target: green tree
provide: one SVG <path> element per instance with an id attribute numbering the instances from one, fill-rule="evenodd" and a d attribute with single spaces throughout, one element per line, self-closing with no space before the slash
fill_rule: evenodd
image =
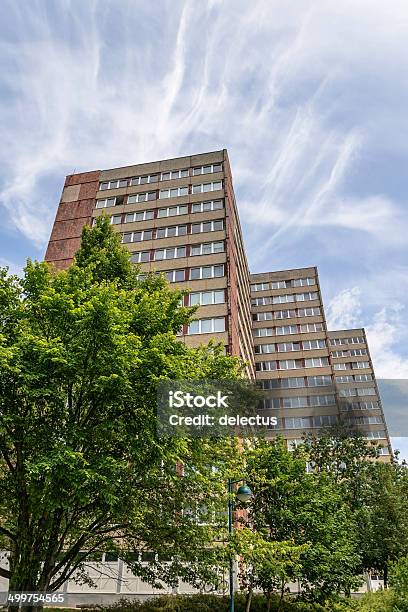
<path id="1" fill-rule="evenodd" d="M 385 586 L 387 586 L 389 565 L 400 557 L 408 554 L 408 467 L 404 464 L 399 464 L 394 457 L 387 463 L 378 462 L 378 448 L 358 434 L 338 430 L 316 439 L 309 439 L 304 443 L 317 472 L 329 474 L 334 479 L 341 494 L 353 515 L 357 528 L 356 532 L 358 549 L 361 557 L 361 569 L 368 572 L 373 570 L 383 574 Z"/>
<path id="2" fill-rule="evenodd" d="M 162 276 L 152 276 L 138 282 L 137 273 L 106 219 L 101 218 L 93 229 L 84 228 L 81 248 L 68 271 L 56 273 L 47 264 L 28 262 L 22 280 L 0 270 L 0 533 L 0 548 L 10 551 L 10 569 L 0 569 L 0 575 L 9 579 L 10 591 L 51 591 L 59 589 L 68 577 L 85 575 L 86 561 L 94 551 L 118 551 L 146 581 L 175 583 L 179 575 L 195 584 L 214 578 L 213 565 L 220 562 L 220 549 L 212 545 L 219 536 L 219 524 L 205 519 L 219 513 L 225 501 L 224 472 L 234 459 L 234 442 L 158 438 L 156 431 L 156 384 L 161 379 L 232 379 L 240 376 L 241 367 L 237 359 L 224 355 L 221 347 L 213 345 L 192 349 L 176 339 L 177 330 L 189 321 L 195 310 L 179 306 L 184 292 L 171 289 Z M 160 555 L 146 569 L 131 554 L 140 549 L 155 551 Z M 186 506 L 200 508 L 205 516 L 198 520 L 195 513 L 186 512 Z M 172 556 L 173 563 L 163 562 Z"/>
<path id="3" fill-rule="evenodd" d="M 331 475 L 327 473 L 307 473 L 308 454 L 301 448 L 289 452 L 281 439 L 271 442 L 259 440 L 248 454 L 247 461 L 247 477 L 255 493 L 249 518 L 254 530 L 272 542 L 290 543 L 294 546 L 305 546 L 299 558 L 299 563 L 293 567 L 287 578 L 301 583 L 304 596 L 321 601 L 335 593 L 348 592 L 357 582 L 355 576 L 360 559 L 357 553 L 353 519 Z"/>

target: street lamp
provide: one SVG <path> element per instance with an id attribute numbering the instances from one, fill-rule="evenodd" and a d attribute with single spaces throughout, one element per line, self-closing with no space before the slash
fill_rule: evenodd
<path id="1" fill-rule="evenodd" d="M 234 503 L 232 498 L 233 488 L 234 485 L 242 481 L 242 479 L 236 480 L 228 479 L 228 491 L 229 495 L 228 506 L 228 526 L 229 536 L 231 537 L 233 530 L 233 509 Z M 234 561 L 232 551 L 230 555 L 229 580 L 229 584 L 230 600 L 229 611 L 234 612 L 235 607 L 234 602 Z M 244 503 L 249 501 L 252 498 L 253 494 L 251 490 L 247 485 L 243 484 L 238 489 L 236 492 L 236 497 L 239 501 Z"/>

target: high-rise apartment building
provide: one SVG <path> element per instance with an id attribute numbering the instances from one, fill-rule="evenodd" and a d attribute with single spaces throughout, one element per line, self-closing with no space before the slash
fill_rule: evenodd
<path id="1" fill-rule="evenodd" d="M 254 274 L 250 277 L 235 199 L 230 166 L 226 149 L 202 154 L 107 170 L 70 175 L 66 179 L 45 259 L 60 269 L 68 268 L 79 246 L 82 228 L 85 224 L 92 225 L 98 216 L 105 213 L 131 253 L 131 260 L 140 266 L 142 274 L 152 271 L 165 273 L 170 283 L 190 289 L 185 305 L 198 305 L 197 319 L 180 332 L 180 340 L 194 347 L 213 338 L 222 343 L 229 354 L 240 356 L 245 361 L 247 377 L 260 380 L 267 393 L 263 408 L 278 416 L 278 426 L 272 434 L 283 434 L 290 445 L 296 443 L 305 431 L 314 432 L 343 420 L 350 421 L 384 446 L 384 455 L 389 454 L 390 445 L 364 331 L 327 332 L 317 270 L 312 268 Z M 356 338 L 364 339 L 358 345 Z M 367 395 L 370 388 L 375 394 Z"/>

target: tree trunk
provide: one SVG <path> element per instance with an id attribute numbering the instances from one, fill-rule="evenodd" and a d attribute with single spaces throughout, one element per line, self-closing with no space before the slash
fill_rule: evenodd
<path id="1" fill-rule="evenodd" d="M 280 609 L 281 611 L 281 607 L 283 603 L 284 593 L 285 586 L 285 582 L 283 581 L 281 585 L 280 596 L 279 602 L 278 605 L 277 612 L 279 612 Z"/>
<path id="2" fill-rule="evenodd" d="M 267 594 L 267 612 L 270 612 L 271 608 L 272 601 L 271 596 L 272 598 L 272 593 L 270 590 Z"/>
<path id="3" fill-rule="evenodd" d="M 388 587 L 388 564 L 385 564 L 384 567 L 383 575 L 384 577 L 384 589 L 387 589 Z"/>
<path id="4" fill-rule="evenodd" d="M 252 598 L 253 595 L 253 591 L 252 587 L 250 587 L 247 593 L 246 598 L 245 608 L 245 612 L 250 612 L 251 608 Z"/>

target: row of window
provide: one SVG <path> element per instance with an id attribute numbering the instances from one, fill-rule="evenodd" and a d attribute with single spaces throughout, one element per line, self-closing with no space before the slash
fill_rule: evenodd
<path id="1" fill-rule="evenodd" d="M 365 388 L 351 388 L 341 389 L 338 394 L 342 397 L 364 396 L 369 395 L 376 395 L 376 391 L 375 387 L 369 387 Z"/>
<path id="2" fill-rule="evenodd" d="M 336 383 L 340 383 L 361 382 L 369 381 L 373 380 L 373 375 L 368 373 L 366 374 L 337 376 L 335 380 L 336 380 Z"/>
<path id="3" fill-rule="evenodd" d="M 216 201 L 202 202 L 190 205 L 182 205 L 170 207 L 126 213 L 124 216 L 121 214 L 111 216 L 110 220 L 111 224 L 116 224 L 127 223 L 150 220 L 157 218 L 163 218 L 186 215 L 186 214 L 219 210 L 223 208 L 223 200 L 214 200 Z"/>
<path id="4" fill-rule="evenodd" d="M 279 304 L 297 302 L 312 300 L 318 300 L 318 292 L 309 292 L 307 293 L 291 294 L 285 295 L 269 296 L 254 298 L 250 301 L 252 306 L 262 306 L 274 304 Z"/>
<path id="5" fill-rule="evenodd" d="M 186 196 L 192 194 L 204 193 L 221 190 L 223 187 L 222 181 L 216 181 L 216 182 L 194 185 L 192 186 L 191 191 L 189 186 L 160 190 L 159 192 L 155 191 L 142 192 L 140 193 L 128 195 L 125 202 L 125 196 L 101 198 L 96 200 L 96 208 L 98 209 L 111 207 L 124 204 L 124 203 L 131 204 L 153 201 L 159 199 L 163 199 Z"/>
<path id="6" fill-rule="evenodd" d="M 159 199 L 171 198 L 176 197 L 186 196 L 190 194 L 208 193 L 209 192 L 221 190 L 223 187 L 223 181 L 214 181 L 214 182 L 192 185 L 190 190 L 189 186 L 180 187 L 167 189 L 163 189 L 159 191 Z"/>
<path id="7" fill-rule="evenodd" d="M 359 348 L 357 349 L 353 349 L 338 351 L 331 351 L 332 357 L 337 358 L 353 356 L 360 356 L 367 355 L 367 349 L 363 348 Z"/>
<path id="8" fill-rule="evenodd" d="M 299 369 L 317 367 L 326 367 L 330 364 L 327 357 L 315 357 L 317 358 L 303 359 L 281 360 L 274 360 L 263 362 L 259 362 L 255 364 L 257 371 L 273 371 L 278 370 Z"/>
<path id="9" fill-rule="evenodd" d="M 146 184 L 155 183 L 159 181 L 171 180 L 188 177 L 190 173 L 189 169 L 183 169 L 181 170 L 177 170 L 143 175 L 135 177 L 122 179 L 116 179 L 109 181 L 104 181 L 100 183 L 99 188 L 101 190 L 113 189 Z M 192 168 L 192 174 L 193 176 L 218 172 L 222 171 L 222 163 L 218 163 Z"/>
<path id="10" fill-rule="evenodd" d="M 204 233 L 214 231 L 221 231 L 224 227 L 224 222 L 222 218 L 221 220 L 205 221 L 205 222 L 173 226 L 142 230 L 131 232 L 127 232 L 122 235 L 122 243 L 126 243 L 139 242 L 147 240 L 158 239 L 182 236 L 192 234 Z"/>
<path id="11" fill-rule="evenodd" d="M 270 379 L 258 381 L 262 389 L 282 389 L 299 388 L 314 387 L 333 386 L 333 382 L 331 376 L 321 375 L 316 376 L 298 377 L 294 377 L 275 379 Z"/>
<path id="12" fill-rule="evenodd" d="M 361 361 L 359 362 L 337 363 L 333 364 L 334 371 L 335 370 L 365 369 L 369 369 L 371 367 L 370 366 L 369 362 L 365 361 Z"/>
<path id="13" fill-rule="evenodd" d="M 177 282 L 181 282 L 193 280 L 209 279 L 214 278 L 219 278 L 225 276 L 224 265 L 220 264 L 221 265 L 204 266 L 193 268 L 180 269 L 157 272 L 164 274 L 170 283 Z M 139 275 L 139 280 L 145 279 L 147 275 L 145 272 Z"/>
<path id="14" fill-rule="evenodd" d="M 266 337 L 276 335 L 289 335 L 303 333 L 309 333 L 325 331 L 322 323 L 310 323 L 298 325 L 299 324 L 282 326 L 262 328 L 257 328 L 253 330 L 253 335 L 256 337 Z"/>
<path id="15" fill-rule="evenodd" d="M 319 415 L 321 416 L 297 417 L 286 417 L 278 420 L 276 427 L 271 426 L 271 429 L 297 429 L 320 428 L 335 426 L 338 422 L 338 418 L 337 415 Z M 346 423 L 354 425 L 362 425 L 383 424 L 381 417 L 373 416 L 368 417 L 353 417 L 346 420 Z M 385 439 L 386 435 L 385 431 L 373 431 L 371 432 L 365 432 L 365 437 L 371 439 Z"/>
<path id="16" fill-rule="evenodd" d="M 309 340 L 301 342 L 292 342 L 255 345 L 255 354 L 268 354 L 278 352 L 286 352 L 306 350 L 317 350 L 326 348 L 325 340 L 321 339 L 316 340 Z"/>
<path id="17" fill-rule="evenodd" d="M 308 308 L 300 309 L 282 310 L 271 312 L 264 312 L 254 313 L 252 317 L 254 321 L 264 321 L 276 319 L 286 319 L 299 317 L 314 316 L 321 316 L 321 311 L 320 307 L 315 307 L 313 308 Z"/>
<path id="18" fill-rule="evenodd" d="M 367 410 L 379 410 L 379 405 L 378 401 L 358 401 L 348 402 L 340 401 L 340 411 L 351 411 L 360 410 L 362 411 Z"/>
<path id="19" fill-rule="evenodd" d="M 289 280 L 276 281 L 257 283 L 251 284 L 251 291 L 261 291 L 281 289 L 288 288 L 315 285 L 317 280 L 314 278 L 308 277 L 306 278 L 295 279 Z"/>
<path id="20" fill-rule="evenodd" d="M 332 406 L 336 405 L 336 400 L 335 395 L 329 394 L 331 395 L 298 396 L 282 398 L 269 398 L 261 401 L 261 408 L 266 409 L 297 408 L 301 408 L 325 406 Z"/>
<path id="21" fill-rule="evenodd" d="M 134 263 L 142 263 L 154 261 L 159 261 L 185 257 L 214 254 L 224 252 L 224 241 L 191 245 L 176 247 L 172 247 L 147 251 L 137 252 L 133 252 L 131 256 L 131 261 Z"/>
<path id="22" fill-rule="evenodd" d="M 360 344 L 365 342 L 365 341 L 364 337 L 358 336 L 354 337 L 342 338 L 334 338 L 330 339 L 330 343 L 334 346 L 339 345 L 356 344 Z"/>
<path id="23" fill-rule="evenodd" d="M 318 415 L 320 416 L 308 417 L 292 417 L 278 418 L 276 427 L 270 426 L 271 429 L 299 429 L 320 428 L 333 426 L 337 424 L 339 418 L 335 415 Z"/>
<path id="24" fill-rule="evenodd" d="M 188 327 L 187 334 L 191 335 L 196 334 L 202 334 L 224 332 L 226 328 L 225 325 L 225 317 L 217 317 L 215 318 L 209 318 L 196 320 L 191 322 Z"/>

